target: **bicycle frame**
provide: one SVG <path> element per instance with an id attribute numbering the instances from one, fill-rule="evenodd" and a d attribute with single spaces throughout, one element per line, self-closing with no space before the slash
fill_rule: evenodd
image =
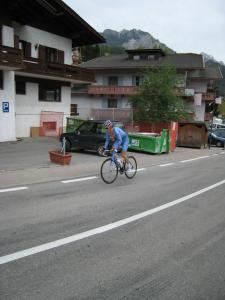
<path id="1" fill-rule="evenodd" d="M 119 172 L 122 176 L 122 174 L 125 174 L 128 179 L 130 179 L 134 177 L 137 171 L 137 164 L 136 159 L 132 156 L 127 155 L 127 159 L 125 162 L 122 158 L 121 154 L 116 151 L 112 151 L 111 156 L 111 157 L 106 159 L 102 164 L 100 172 L 101 176 L 101 177 L 105 183 L 111 183 L 115 181 Z M 122 164 L 118 163 L 118 159 L 116 158 L 121 158 Z M 110 175 L 110 179 L 106 177 Z M 132 167 L 130 169 L 129 165 L 130 166 Z"/>

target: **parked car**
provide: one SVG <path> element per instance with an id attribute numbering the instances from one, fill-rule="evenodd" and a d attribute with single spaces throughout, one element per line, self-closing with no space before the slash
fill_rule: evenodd
<path id="1" fill-rule="evenodd" d="M 216 145 L 218 147 L 223 147 L 225 142 L 225 129 L 220 129 L 222 128 L 214 130 L 211 132 L 209 132 L 208 139 L 208 143 L 210 143 L 212 145 Z"/>
<path id="2" fill-rule="evenodd" d="M 63 139 L 65 136 L 66 142 L 65 147 L 67 152 L 70 152 L 72 150 L 92 150 L 96 151 L 99 155 L 102 155 L 103 151 L 103 147 L 105 142 L 106 128 L 105 130 L 104 124 L 105 120 L 87 120 L 82 123 L 74 132 L 65 133 L 61 134 L 60 139 L 61 143 Z M 120 122 L 115 121 L 113 124 L 118 127 L 123 128 L 123 124 Z"/>
<path id="3" fill-rule="evenodd" d="M 205 123 L 209 131 L 212 130 L 221 129 L 225 129 L 225 123 L 212 123 L 208 121 L 206 122 Z"/>

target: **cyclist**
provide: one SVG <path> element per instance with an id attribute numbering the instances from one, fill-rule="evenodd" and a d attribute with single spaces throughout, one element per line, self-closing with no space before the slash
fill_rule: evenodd
<path id="1" fill-rule="evenodd" d="M 129 162 L 128 161 L 127 156 L 127 152 L 129 141 L 128 135 L 127 132 L 118 127 L 114 127 L 112 121 L 109 120 L 105 121 L 104 125 L 107 130 L 106 135 L 106 139 L 104 147 L 104 149 L 108 149 L 110 141 L 113 141 L 112 150 L 118 150 L 118 148 L 122 148 L 122 153 L 121 153 L 123 161 Z M 129 164 L 128 167 L 129 168 L 130 167 Z"/>

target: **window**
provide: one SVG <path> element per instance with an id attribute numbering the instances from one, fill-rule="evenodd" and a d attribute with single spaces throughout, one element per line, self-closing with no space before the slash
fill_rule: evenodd
<path id="1" fill-rule="evenodd" d="M 105 124 L 97 124 L 96 132 L 101 134 L 105 134 L 107 130 L 104 125 Z"/>
<path id="2" fill-rule="evenodd" d="M 61 86 L 59 83 L 50 81 L 45 81 L 47 82 L 40 82 L 39 85 L 39 101 L 56 102 L 60 102 L 61 100 Z"/>
<path id="3" fill-rule="evenodd" d="M 135 81 L 135 85 L 138 86 L 140 85 L 140 77 L 138 76 L 136 76 Z"/>
<path id="4" fill-rule="evenodd" d="M 79 115 L 78 110 L 78 105 L 76 104 L 71 104 L 70 115 L 73 116 Z"/>
<path id="5" fill-rule="evenodd" d="M 141 83 L 142 85 L 143 81 L 143 76 L 134 76 L 132 79 L 134 87 L 135 86 L 140 86 Z"/>
<path id="6" fill-rule="evenodd" d="M 26 82 L 22 81 L 16 81 L 16 94 L 25 95 L 26 93 Z"/>
<path id="7" fill-rule="evenodd" d="M 31 43 L 21 40 L 19 42 L 19 47 L 22 51 L 23 55 L 23 57 L 29 59 L 31 56 Z"/>
<path id="8" fill-rule="evenodd" d="M 117 86 L 118 84 L 118 77 L 116 76 L 109 76 L 108 79 L 108 84 L 110 85 Z"/>
<path id="9" fill-rule="evenodd" d="M 83 133 L 86 132 L 94 132 L 95 134 L 96 130 L 96 123 L 94 123 L 86 122 L 82 124 L 79 128 L 79 132 Z"/>
<path id="10" fill-rule="evenodd" d="M 133 58 L 133 60 L 140 60 L 140 55 L 134 55 Z"/>
<path id="11" fill-rule="evenodd" d="M 155 56 L 153 55 L 148 55 L 148 60 L 154 60 L 155 58 Z"/>
<path id="12" fill-rule="evenodd" d="M 117 108 L 117 99 L 108 99 L 108 108 Z"/>
<path id="13" fill-rule="evenodd" d="M 45 48 L 46 54 L 46 58 L 48 62 L 57 62 L 58 60 L 57 49 L 46 47 Z"/>
<path id="14" fill-rule="evenodd" d="M 3 72 L 4 71 L 0 70 L 0 89 L 3 89 L 4 86 L 3 81 Z"/>

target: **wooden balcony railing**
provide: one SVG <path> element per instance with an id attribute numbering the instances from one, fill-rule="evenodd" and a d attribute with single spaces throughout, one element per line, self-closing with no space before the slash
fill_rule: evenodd
<path id="1" fill-rule="evenodd" d="M 100 94 L 111 95 L 109 94 L 118 95 L 133 95 L 137 93 L 138 89 L 138 87 L 136 86 L 89 86 L 88 89 L 88 94 L 98 95 Z"/>
<path id="2" fill-rule="evenodd" d="M 70 65 L 53 62 L 48 62 L 33 58 L 27 58 L 25 59 L 24 60 L 25 68 L 21 70 L 23 72 L 41 75 L 44 76 L 48 76 L 57 77 L 62 80 L 64 79 L 68 79 L 68 81 L 90 82 L 94 82 L 94 72 L 77 66 Z"/>
<path id="3" fill-rule="evenodd" d="M 0 66 L 3 66 L 10 70 L 14 70 L 22 68 L 24 66 L 22 57 L 23 59 L 22 51 L 19 49 L 2 45 L 0 45 Z"/>
<path id="4" fill-rule="evenodd" d="M 216 94 L 211 92 L 205 92 L 207 93 L 202 93 L 202 100 L 207 101 L 214 101 L 216 97 Z"/>

